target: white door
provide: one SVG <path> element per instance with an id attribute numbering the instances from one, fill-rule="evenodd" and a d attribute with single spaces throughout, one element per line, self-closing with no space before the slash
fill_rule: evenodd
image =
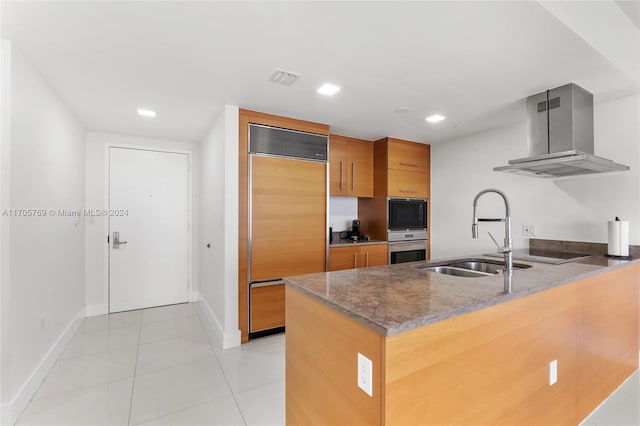
<path id="1" fill-rule="evenodd" d="M 187 154 L 111 147 L 109 161 L 109 311 L 114 312 L 187 302 L 189 293 L 188 245 L 189 209 L 189 158 Z"/>

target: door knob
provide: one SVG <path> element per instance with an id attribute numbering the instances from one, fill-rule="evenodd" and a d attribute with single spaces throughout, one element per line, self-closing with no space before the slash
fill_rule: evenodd
<path id="1" fill-rule="evenodd" d="M 126 241 L 120 241 L 119 231 L 114 231 L 113 234 L 113 249 L 119 249 L 120 245 L 124 244 L 128 244 L 127 243 Z"/>

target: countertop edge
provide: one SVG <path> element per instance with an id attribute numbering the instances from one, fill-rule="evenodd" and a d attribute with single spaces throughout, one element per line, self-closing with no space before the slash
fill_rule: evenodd
<path id="1" fill-rule="evenodd" d="M 554 281 L 506 295 L 500 296 L 477 303 L 463 306 L 457 309 L 442 313 L 413 319 L 393 327 L 386 327 L 369 319 L 364 316 L 320 295 L 285 277 L 283 281 L 288 285 L 300 291 L 323 304 L 337 311 L 387 337 L 469 313 L 524 297 L 577 281 L 640 263 L 640 259 L 622 261 L 614 265 L 605 266 L 569 277 Z M 434 264 L 441 260 L 434 260 Z"/>
<path id="2" fill-rule="evenodd" d="M 629 266 L 636 263 L 640 263 L 640 259 L 634 259 L 621 264 L 609 266 L 579 274 L 572 277 L 559 280 L 509 294 L 504 294 L 500 297 L 484 301 L 476 304 L 470 305 L 441 314 L 416 319 L 402 324 L 402 325 L 385 329 L 385 336 L 390 336 L 455 317 L 470 313 L 486 308 L 511 301 L 542 292 L 577 281 L 589 278 L 600 274 L 609 272 Z"/>
<path id="3" fill-rule="evenodd" d="M 329 244 L 329 248 L 338 247 L 351 247 L 355 246 L 376 245 L 386 245 L 389 243 L 386 241 L 380 241 L 371 240 L 367 241 L 355 241 L 349 242 L 331 243 Z"/>

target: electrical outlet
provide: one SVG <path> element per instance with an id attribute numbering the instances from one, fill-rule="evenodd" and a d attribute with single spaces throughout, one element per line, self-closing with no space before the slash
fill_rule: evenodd
<path id="1" fill-rule="evenodd" d="M 360 353 L 357 353 L 357 370 L 358 378 L 357 376 L 358 387 L 370 396 L 372 396 L 372 361 Z"/>
<path id="2" fill-rule="evenodd" d="M 536 229 L 535 225 L 523 225 L 522 228 L 522 235 L 525 236 L 536 236 Z"/>
<path id="3" fill-rule="evenodd" d="M 557 360 L 553 360 L 549 365 L 549 384 L 550 386 L 554 385 L 557 381 Z"/>

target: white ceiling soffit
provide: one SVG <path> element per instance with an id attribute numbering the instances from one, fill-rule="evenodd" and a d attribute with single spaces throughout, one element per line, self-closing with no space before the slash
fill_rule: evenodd
<path id="1" fill-rule="evenodd" d="M 335 133 L 370 139 L 391 136 L 430 143 L 524 120 L 524 97 L 572 81 L 595 93 L 597 101 L 639 92 L 640 82 L 633 74 L 638 65 L 628 51 L 638 45 L 639 32 L 622 13 L 612 13 L 615 2 L 572 2 L 565 6 L 534 2 L 171 2 L 1 2 L 1 37 L 12 40 L 15 48 L 29 60 L 88 129 L 168 139 L 200 141 L 217 111 L 225 104 L 329 124 Z M 269 77 L 279 68 L 302 74 L 298 81 L 289 87 L 269 82 Z M 320 96 L 315 90 L 324 83 L 336 84 L 343 89 L 333 97 Z M 157 111 L 154 120 L 136 115 L 137 107 Z M 448 118 L 437 124 L 428 124 L 423 118 L 438 113 Z M 409 113 L 394 113 L 397 107 L 410 107 Z M 595 22 L 593 32 L 584 29 Z"/>
<path id="2" fill-rule="evenodd" d="M 625 74 L 631 84 L 637 82 L 640 75 L 640 44 L 639 29 L 626 12 L 620 6 L 627 2 L 599 1 L 589 2 L 587 7 L 580 2 L 556 1 L 540 1 L 541 5 L 600 53 Z"/>
<path id="3" fill-rule="evenodd" d="M 629 18 L 638 29 L 640 29 L 640 0 L 616 0 L 615 2 L 623 11 Z"/>

